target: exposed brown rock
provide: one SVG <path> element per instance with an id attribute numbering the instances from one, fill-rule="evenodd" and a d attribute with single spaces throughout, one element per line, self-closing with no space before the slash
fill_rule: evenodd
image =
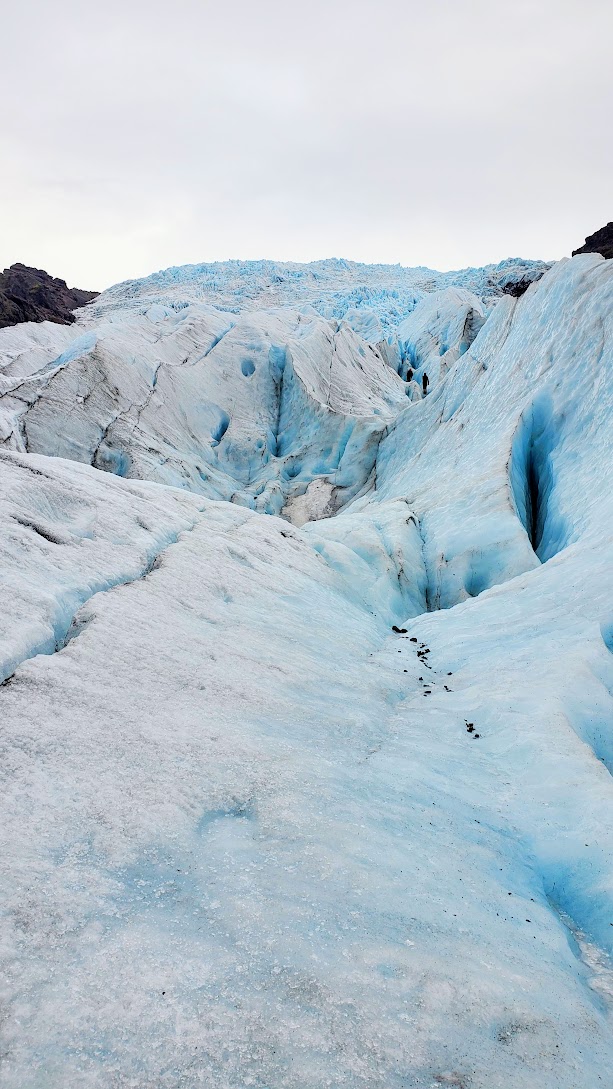
<path id="1" fill-rule="evenodd" d="M 44 271 L 28 267 L 19 262 L 4 270 L 0 278 L 0 328 L 28 321 L 40 322 L 45 320 L 68 325 L 76 320 L 73 310 L 86 304 L 96 297 L 99 293 L 77 289 L 69 289 L 63 280 L 52 277 Z"/>

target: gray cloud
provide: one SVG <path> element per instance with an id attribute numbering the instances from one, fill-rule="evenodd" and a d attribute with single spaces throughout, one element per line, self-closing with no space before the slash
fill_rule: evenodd
<path id="1" fill-rule="evenodd" d="M 509 255 L 559 257 L 611 217 L 611 88 L 609 52 L 613 15 L 609 0 L 517 0 L 512 4 L 495 0 L 378 0 L 284 1 L 126 0 L 93 7 L 69 0 L 36 0 L 3 12 L 0 54 L 5 92 L 0 126 L 3 166 L 0 178 L 0 260 L 37 264 L 82 286 L 99 287 L 171 264 L 242 256 L 305 260 L 333 255 L 449 268 L 501 259 Z"/>

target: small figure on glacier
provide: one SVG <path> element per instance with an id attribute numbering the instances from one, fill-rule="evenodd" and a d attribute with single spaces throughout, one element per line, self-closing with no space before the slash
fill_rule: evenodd
<path id="1" fill-rule="evenodd" d="M 414 373 L 413 369 L 409 367 L 407 370 L 406 378 L 406 382 L 408 383 L 412 380 Z"/>
<path id="2" fill-rule="evenodd" d="M 422 385 L 424 398 L 427 393 L 427 387 L 430 385 L 428 376 L 426 372 L 424 372 L 422 378 Z"/>

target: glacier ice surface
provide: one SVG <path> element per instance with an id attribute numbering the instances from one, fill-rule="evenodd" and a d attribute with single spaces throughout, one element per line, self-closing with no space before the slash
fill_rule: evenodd
<path id="1" fill-rule="evenodd" d="M 69 327 L 21 326 L 0 332 L 2 832 L 2 1089 L 145 1087 L 438 1089 L 592 1089 L 609 1086 L 613 1059 L 613 600 L 611 458 L 613 331 L 613 265 L 595 254 L 554 264 L 519 300 L 502 294 L 503 277 L 526 278 L 526 262 L 450 275 L 328 261 L 309 266 L 244 263 L 173 270 L 107 291 Z M 433 379 L 427 398 L 404 381 L 408 359 Z"/>

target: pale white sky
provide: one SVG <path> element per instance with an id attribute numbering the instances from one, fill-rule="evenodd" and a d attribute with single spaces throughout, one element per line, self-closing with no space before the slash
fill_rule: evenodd
<path id="1" fill-rule="evenodd" d="M 612 76 L 613 3 L 609 0 L 265 0 L 105 0 L 91 5 L 80 0 L 0 0 L 0 66 L 4 93 L 0 121 L 0 268 L 18 260 L 41 267 L 79 287 L 100 288 L 174 264 L 236 258 L 314 259 L 332 256 L 450 269 L 514 256 L 558 258 L 582 243 L 584 236 L 613 218 Z"/>

